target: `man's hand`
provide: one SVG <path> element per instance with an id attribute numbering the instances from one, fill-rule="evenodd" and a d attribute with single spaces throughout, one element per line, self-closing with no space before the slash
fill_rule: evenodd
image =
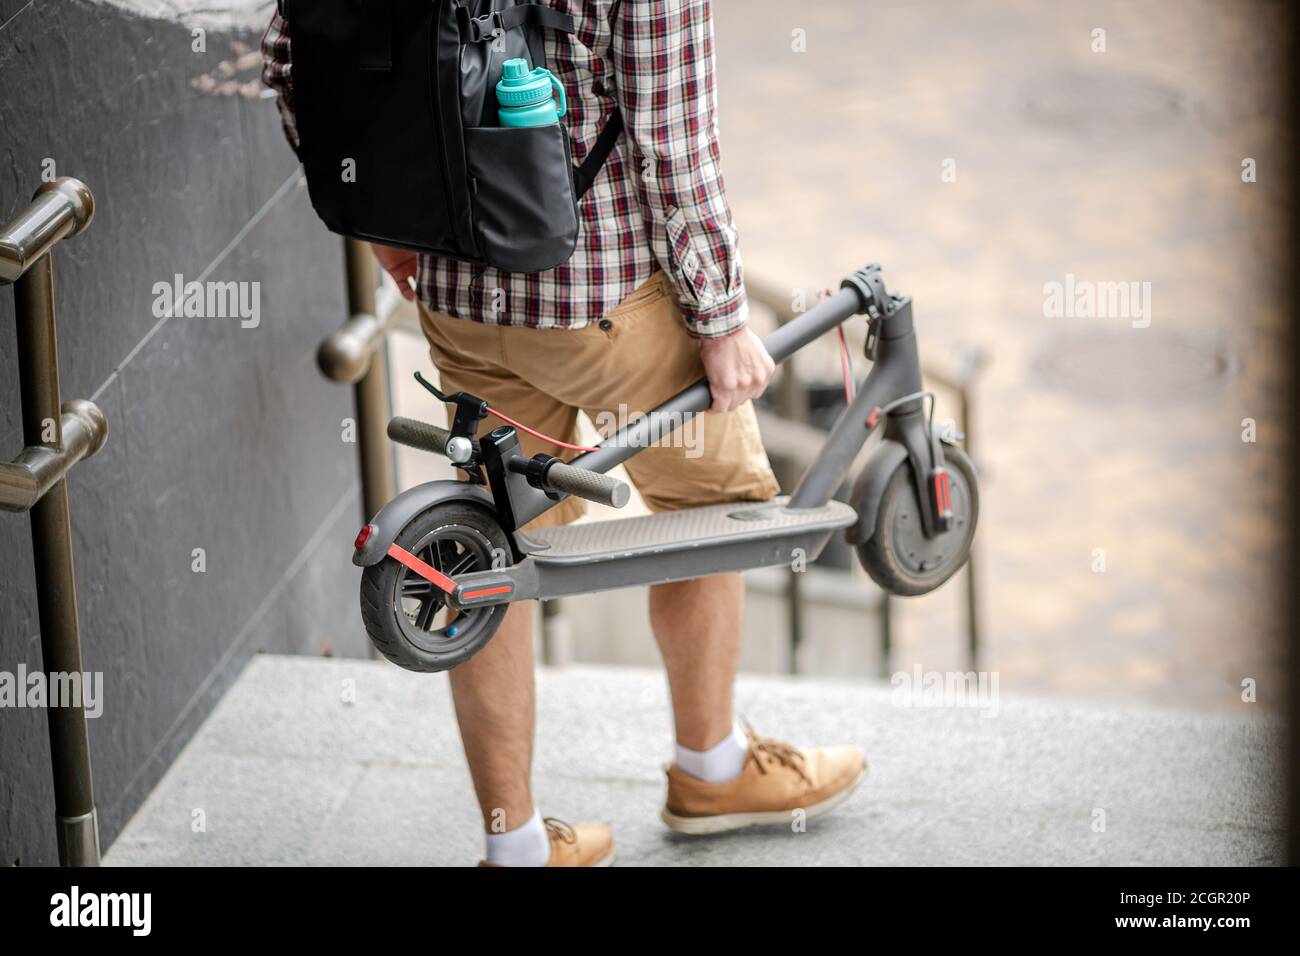
<path id="1" fill-rule="evenodd" d="M 700 343 L 701 356 L 713 401 L 710 412 L 717 413 L 729 411 L 762 394 L 775 371 L 775 365 L 759 338 L 746 326 L 725 337 L 702 339 Z"/>
<path id="2" fill-rule="evenodd" d="M 412 251 L 371 243 L 375 255 L 381 265 L 394 279 L 402 296 L 409 301 L 414 300 L 415 294 L 412 283 L 417 271 L 417 254 Z"/>

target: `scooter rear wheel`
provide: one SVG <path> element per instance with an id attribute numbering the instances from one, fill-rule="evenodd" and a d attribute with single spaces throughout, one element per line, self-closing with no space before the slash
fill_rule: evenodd
<path id="1" fill-rule="evenodd" d="M 953 517 L 950 529 L 932 538 L 924 537 L 921 521 L 921 511 L 910 463 L 903 460 L 891 477 L 878 504 L 873 536 L 857 547 L 859 561 L 870 576 L 884 591 L 901 596 L 918 596 L 937 589 L 959 570 L 968 558 L 978 518 L 979 494 L 974 466 L 958 446 L 945 443 L 943 451 L 949 478 Z"/>
<path id="2" fill-rule="evenodd" d="M 447 670 L 466 661 L 485 646 L 503 620 L 508 605 L 486 605 L 459 612 L 446 606 L 446 593 L 393 558 L 385 557 L 380 563 L 367 567 L 363 573 L 360 594 L 361 615 L 370 639 L 378 651 L 391 662 L 411 671 L 432 672 Z M 495 519 L 485 509 L 463 502 L 447 502 L 428 509 L 409 522 L 396 539 L 397 544 L 449 577 L 492 568 L 494 554 L 509 553 L 507 538 Z"/>

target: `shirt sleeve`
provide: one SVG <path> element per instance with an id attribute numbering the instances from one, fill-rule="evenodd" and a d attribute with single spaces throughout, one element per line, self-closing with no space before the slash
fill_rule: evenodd
<path id="1" fill-rule="evenodd" d="M 261 74 L 262 82 L 277 94 L 276 100 L 285 134 L 291 146 L 297 153 L 299 141 L 293 104 L 291 43 L 288 21 L 282 14 L 278 4 L 261 42 L 261 51 L 263 63 Z"/>
<path id="2" fill-rule="evenodd" d="M 654 3 L 617 3 L 611 28 L 611 53 L 618 98 L 636 164 L 638 188 L 655 257 L 674 285 L 689 332 L 699 338 L 726 336 L 745 324 L 748 313 L 738 241 L 722 178 L 718 140 L 711 0 L 666 0 Z"/>

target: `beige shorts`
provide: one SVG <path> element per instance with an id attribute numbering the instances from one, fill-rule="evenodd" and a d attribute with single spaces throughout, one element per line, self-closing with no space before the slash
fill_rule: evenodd
<path id="1" fill-rule="evenodd" d="M 581 409 L 605 435 L 649 410 L 704 376 L 697 343 L 686 331 L 670 282 L 658 271 L 606 316 L 607 321 L 577 329 L 540 329 L 485 324 L 420 310 L 421 323 L 445 391 L 468 391 L 519 422 L 562 441 L 579 444 L 577 415 Z M 767 500 L 780 491 L 760 439 L 753 407 L 748 403 L 728 413 L 700 415 L 627 460 L 626 469 L 649 508 L 657 512 L 739 500 Z M 568 523 L 585 512 L 585 501 L 571 496 L 526 526 L 533 529 Z M 528 457 L 543 452 L 569 461 L 578 454 L 520 432 L 521 449 Z M 491 416 L 481 424 L 480 435 L 503 423 Z"/>

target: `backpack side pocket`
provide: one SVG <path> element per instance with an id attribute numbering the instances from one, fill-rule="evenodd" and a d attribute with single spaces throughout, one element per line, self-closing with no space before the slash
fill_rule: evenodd
<path id="1" fill-rule="evenodd" d="M 576 245 L 579 230 L 574 193 L 568 135 L 562 123 L 535 127 L 473 127 L 463 130 L 474 229 L 486 264 L 508 272 L 528 273 L 548 270 L 570 259 Z"/>

